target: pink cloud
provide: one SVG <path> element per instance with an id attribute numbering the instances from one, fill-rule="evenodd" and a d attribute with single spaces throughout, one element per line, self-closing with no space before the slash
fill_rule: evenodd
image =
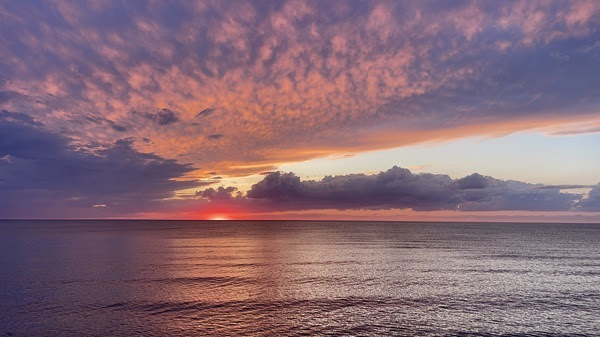
<path id="1" fill-rule="evenodd" d="M 207 3 L 137 4 L 92 3 L 91 9 L 76 2 L 57 2 L 60 17 L 53 17 L 43 5 L 26 11 L 17 4 L 0 4 L 0 15 L 9 19 L 0 24 L 3 29 L 21 32 L 15 37 L 2 36 L 3 45 L 20 47 L 0 51 L 7 74 L 1 89 L 19 92 L 22 98 L 0 103 L 1 108 L 23 111 L 42 119 L 49 129 L 65 131 L 80 143 L 110 143 L 124 136 L 152 139 L 134 144 L 138 150 L 197 164 L 197 175 L 216 170 L 223 174 L 238 175 L 254 173 L 289 161 L 302 160 L 329 154 L 371 150 L 473 135 L 493 135 L 546 126 L 560 127 L 561 123 L 591 117 L 576 104 L 592 97 L 587 93 L 558 93 L 551 87 L 553 70 L 574 74 L 575 65 L 548 64 L 548 68 L 534 73 L 526 58 L 541 58 L 540 51 L 547 49 L 547 55 L 571 39 L 587 39 L 582 45 L 597 40 L 599 7 L 594 1 L 552 2 L 518 1 L 489 5 L 473 2 L 467 4 L 371 2 L 358 9 L 347 3 L 288 1 L 279 6 L 267 3 L 234 1 Z M 176 112 L 180 120 L 163 128 L 138 116 L 165 108 Z M 90 118 L 129 126 L 123 132 L 108 122 L 89 123 Z M 202 118 L 195 117 L 201 110 L 215 107 L 215 113 Z M 132 13 L 128 18 L 117 16 L 123 13 Z M 180 11 L 169 15 L 167 9 Z M 217 139 L 208 135 L 225 135 Z"/>

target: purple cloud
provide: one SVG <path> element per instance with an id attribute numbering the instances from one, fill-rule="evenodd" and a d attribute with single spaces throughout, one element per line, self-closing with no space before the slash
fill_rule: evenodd
<path id="1" fill-rule="evenodd" d="M 239 165 L 250 166 L 258 161 L 269 167 L 279 162 L 312 159 L 316 153 L 344 153 L 405 145 L 413 142 L 450 137 L 560 125 L 571 120 L 596 120 L 600 103 L 595 88 L 600 87 L 599 53 L 600 5 L 595 1 L 517 1 L 488 3 L 432 1 L 424 2 L 253 1 L 201 2 L 96 2 L 92 5 L 65 1 L 35 3 L 14 1 L 0 3 L 0 60 L 0 109 L 25 112 L 44 123 L 47 128 L 88 143 L 99 142 L 107 146 L 126 136 L 148 137 L 154 141 L 143 149 L 165 157 L 201 163 L 226 174 L 239 174 Z M 216 142 L 196 134 L 211 135 L 216 130 L 228 136 Z M 152 123 L 143 123 L 132 111 L 145 111 Z M 85 114 L 108 121 L 98 124 L 81 116 Z M 393 135 L 403 133 L 404 137 L 381 137 L 383 131 Z M 293 151 L 301 146 L 319 151 Z M 155 125 L 170 125 L 159 133 Z"/>
<path id="2" fill-rule="evenodd" d="M 241 192 L 238 192 L 237 188 L 232 186 L 226 187 L 221 186 L 216 189 L 212 188 L 204 189 L 206 190 L 196 192 L 196 196 L 204 198 L 211 200 L 227 200 L 232 199 L 236 197 L 241 197 Z"/>
<path id="3" fill-rule="evenodd" d="M 147 113 L 143 114 L 144 117 L 155 122 L 156 123 L 161 126 L 171 124 L 179 121 L 179 117 L 175 112 L 167 108 L 163 108 L 154 113 Z"/>
<path id="4" fill-rule="evenodd" d="M 266 204 L 274 210 L 347 209 L 412 209 L 418 211 L 448 210 L 467 211 L 508 211 L 512 210 L 531 211 L 565 211 L 574 210 L 576 205 L 583 202 L 581 194 L 562 193 L 558 188 L 550 188 L 546 186 L 515 181 L 506 181 L 480 175 L 476 173 L 460 179 L 453 179 L 446 175 L 422 173 L 416 175 L 407 169 L 396 166 L 388 170 L 374 175 L 356 174 L 325 177 L 321 180 L 302 180 L 293 173 L 272 172 L 267 175 L 259 182 L 252 186 L 246 195 L 247 201 L 260 201 L 262 206 Z M 211 189 L 196 194 L 212 200 L 215 191 Z M 219 191 L 229 197 L 233 189 L 220 187 Z M 589 203 L 594 203 L 596 192 L 590 194 Z"/>
<path id="5" fill-rule="evenodd" d="M 191 165 L 180 164 L 173 160 L 165 159 L 153 154 L 139 152 L 133 149 L 133 139 L 122 139 L 109 146 L 100 146 L 90 149 L 79 149 L 72 144 L 72 140 L 64 136 L 50 132 L 26 114 L 2 111 L 0 115 L 0 157 L 7 159 L 0 162 L 0 217 L 44 217 L 101 216 L 112 216 L 136 213 L 150 208 L 158 201 L 172 197 L 177 190 L 201 186 L 200 181 L 180 179 L 193 170 Z M 101 209 L 93 205 L 107 205 Z"/>
<path id="6" fill-rule="evenodd" d="M 577 203 L 577 208 L 586 211 L 591 211 L 600 212 L 600 183 L 591 189 L 587 197 L 580 200 L 578 204 Z"/>

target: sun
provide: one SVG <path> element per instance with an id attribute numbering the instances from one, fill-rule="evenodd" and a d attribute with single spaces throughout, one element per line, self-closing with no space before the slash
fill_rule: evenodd
<path id="1" fill-rule="evenodd" d="M 224 221 L 229 220 L 231 219 L 227 216 L 222 214 L 213 214 L 209 219 L 209 220 L 218 221 Z"/>

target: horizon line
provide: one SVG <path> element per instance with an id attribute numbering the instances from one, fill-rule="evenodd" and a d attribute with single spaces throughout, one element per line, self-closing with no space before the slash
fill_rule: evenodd
<path id="1" fill-rule="evenodd" d="M 207 219 L 151 219 L 129 218 L 0 218 L 0 222 L 5 221 L 151 221 L 156 222 L 160 221 L 183 222 L 271 222 L 357 222 L 367 222 L 390 223 L 451 223 L 494 224 L 520 224 L 524 223 L 529 224 L 581 224 L 600 225 L 600 222 L 578 222 L 548 221 L 544 222 L 536 221 L 456 221 L 455 220 L 449 221 L 415 220 L 343 220 L 327 219 L 323 220 L 315 219 L 225 219 L 221 220 Z"/>

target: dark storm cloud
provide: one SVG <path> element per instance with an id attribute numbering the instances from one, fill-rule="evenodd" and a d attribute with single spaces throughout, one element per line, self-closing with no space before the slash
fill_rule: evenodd
<path id="1" fill-rule="evenodd" d="M 355 174 L 325 177 L 321 180 L 309 180 L 303 181 L 293 173 L 274 172 L 267 175 L 247 192 L 247 199 L 269 202 L 274 209 L 411 209 L 419 211 L 444 210 L 479 211 L 522 210 L 531 211 L 569 211 L 582 195 L 561 193 L 558 188 L 541 190 L 539 185 L 515 181 L 506 181 L 476 174 L 459 179 L 453 179 L 446 175 L 422 173 L 416 174 L 404 168 L 394 167 L 386 171 L 371 175 L 363 174 Z"/>
<path id="2" fill-rule="evenodd" d="M 178 115 L 173 111 L 167 108 L 163 108 L 158 111 L 154 113 L 145 113 L 143 116 L 148 119 L 149 119 L 162 126 L 174 123 L 179 121 Z"/>
<path id="3" fill-rule="evenodd" d="M 38 217 L 45 216 L 58 217 L 99 214 L 106 215 L 128 214 L 138 212 L 158 200 L 173 196 L 173 191 L 202 185 L 196 181 L 174 181 L 193 170 L 192 166 L 180 164 L 173 160 L 164 159 L 153 154 L 141 153 L 135 150 L 131 139 L 121 139 L 107 147 L 96 148 L 92 153 L 79 150 L 70 145 L 70 138 L 48 131 L 25 114 L 13 113 L 3 111 L 0 115 L 0 158 L 7 158 L 0 163 L 0 217 Z M 94 205 L 106 205 L 106 207 L 94 207 Z"/>

